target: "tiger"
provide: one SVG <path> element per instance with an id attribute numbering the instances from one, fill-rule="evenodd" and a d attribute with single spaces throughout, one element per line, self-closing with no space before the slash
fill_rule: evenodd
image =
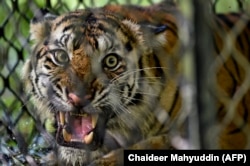
<path id="1" fill-rule="evenodd" d="M 45 12 L 40 12 L 30 23 L 30 37 L 33 42 L 31 57 L 24 63 L 22 77 L 26 92 L 31 95 L 34 104 L 36 108 L 36 114 L 41 122 L 45 123 L 49 120 L 55 126 L 52 130 L 56 148 L 57 164 L 76 165 L 123 165 L 123 149 L 174 149 L 169 133 L 172 124 L 182 112 L 183 99 L 181 95 L 179 79 L 181 66 L 179 61 L 182 47 L 180 32 L 183 17 L 175 5 L 166 2 L 151 6 L 141 7 L 130 5 L 109 5 L 98 8 L 90 8 L 73 11 L 58 16 Z M 250 117 L 249 110 L 250 93 L 249 89 L 237 107 L 239 115 L 244 116 L 244 122 L 240 127 L 232 120 L 226 128 L 222 130 L 219 141 L 219 149 L 227 149 L 248 148 L 248 137 L 241 131 L 249 127 L 248 121 Z M 225 96 L 232 97 L 242 83 L 246 73 L 233 57 L 229 57 L 218 70 L 217 79 L 218 85 Z M 235 14 L 215 16 L 215 24 L 225 33 L 232 29 L 234 22 L 240 19 L 240 15 Z M 247 59 L 250 54 L 248 46 L 244 41 L 248 39 L 249 34 L 248 27 L 248 22 L 234 43 L 241 54 Z M 223 49 L 223 36 L 214 28 L 213 37 L 215 48 L 215 57 L 220 57 Z M 218 100 L 218 119 L 226 115 L 226 106 Z M 53 165 L 53 161 L 48 161 L 48 165 Z"/>

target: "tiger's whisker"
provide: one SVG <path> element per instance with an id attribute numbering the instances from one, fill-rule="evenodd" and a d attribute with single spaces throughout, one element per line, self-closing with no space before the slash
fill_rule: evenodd
<path id="1" fill-rule="evenodd" d="M 165 69 L 166 71 L 166 68 L 164 67 L 149 67 L 147 68 L 137 69 L 133 71 L 128 71 L 121 74 L 117 76 L 110 80 L 110 82 L 114 82 L 113 81 L 118 79 L 118 80 L 132 74 L 146 70 L 159 69 Z"/>
<path id="2" fill-rule="evenodd" d="M 137 91 L 135 92 L 141 94 L 145 95 L 154 96 L 158 96 L 158 94 L 151 93 L 147 93 L 143 91 Z M 115 89 L 119 92 L 123 93 L 124 92 L 126 91 L 116 88 L 113 89 Z"/>

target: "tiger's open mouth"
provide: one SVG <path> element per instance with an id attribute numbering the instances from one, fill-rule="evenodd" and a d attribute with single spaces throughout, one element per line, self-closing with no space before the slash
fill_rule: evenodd
<path id="1" fill-rule="evenodd" d="M 73 112 L 59 112 L 57 113 L 57 117 L 58 127 L 56 137 L 57 141 L 60 145 L 73 147 L 78 148 L 89 148 L 88 145 L 93 144 L 95 144 L 94 138 L 95 134 L 95 131 L 98 119 L 98 114 L 92 114 L 82 113 L 78 114 Z"/>

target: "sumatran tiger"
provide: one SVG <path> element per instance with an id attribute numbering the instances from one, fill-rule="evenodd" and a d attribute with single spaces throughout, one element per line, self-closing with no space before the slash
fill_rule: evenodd
<path id="1" fill-rule="evenodd" d="M 174 121 L 177 115 L 181 115 L 182 101 L 178 80 L 180 71 L 179 62 L 181 51 L 181 36 L 179 32 L 182 23 L 180 15 L 176 7 L 170 4 L 161 4 L 149 7 L 144 7 L 111 5 L 102 8 L 78 10 L 58 16 L 47 14 L 37 16 L 32 20 L 30 28 L 31 38 L 34 42 L 32 54 L 25 64 L 23 70 L 23 78 L 26 91 L 31 95 L 37 110 L 36 114 L 44 124 L 48 120 L 55 123 L 55 138 L 59 164 L 78 165 L 87 165 L 91 163 L 98 165 L 122 165 L 122 149 L 173 149 L 168 133 L 170 121 Z M 218 149 L 227 149 L 248 148 L 248 136 L 242 131 L 248 128 L 250 94 L 247 86 L 247 92 L 237 107 L 237 114 L 242 116 L 243 122 L 241 126 L 236 125 L 233 120 L 220 132 Z M 246 73 L 234 58 L 230 57 L 224 61 L 217 73 L 217 82 L 224 96 L 232 97 L 244 80 Z M 214 33 L 215 55 L 219 57 L 224 45 L 220 34 L 227 33 L 233 27 L 235 22 L 240 18 L 239 14 L 220 15 L 214 19 L 222 33 Z M 248 22 L 234 42 L 241 56 L 250 59 Z M 225 115 L 226 107 L 218 100 L 218 116 Z"/>

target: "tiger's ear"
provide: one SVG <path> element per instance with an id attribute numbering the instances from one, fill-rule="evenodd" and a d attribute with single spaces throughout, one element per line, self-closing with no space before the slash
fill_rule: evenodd
<path id="1" fill-rule="evenodd" d="M 168 28 L 168 26 L 166 25 L 154 26 L 156 25 L 142 25 L 141 27 L 143 34 L 145 42 L 149 45 L 154 48 L 155 47 L 165 46 L 166 44 L 167 39 L 166 36 Z"/>
<path id="2" fill-rule="evenodd" d="M 139 24 L 135 23 L 130 20 L 123 20 L 122 23 L 128 27 L 131 31 L 132 32 L 132 36 L 137 42 L 141 42 L 146 44 L 146 46 L 153 49 L 154 50 L 159 50 L 163 49 L 169 53 L 171 54 L 175 53 L 178 48 L 178 37 L 175 32 L 166 25 L 165 24 L 158 26 L 151 24 Z"/>
<path id="3" fill-rule="evenodd" d="M 152 25 L 142 25 L 141 30 L 142 28 L 143 37 L 145 41 L 145 44 L 154 50 L 159 50 L 163 49 L 169 54 L 173 55 L 178 54 L 178 50 L 179 50 L 181 46 L 180 43 L 177 30 L 175 30 L 167 25 L 162 25 L 158 26 Z"/>
<path id="4" fill-rule="evenodd" d="M 47 36 L 49 35 L 52 21 L 55 19 L 56 19 L 57 16 L 54 15 L 49 13 L 50 12 L 46 9 L 40 9 L 40 10 L 36 12 L 35 16 L 32 20 L 30 24 L 30 28 L 31 40 L 35 40 L 35 42 L 38 42 L 42 40 Z"/>
<path id="5" fill-rule="evenodd" d="M 145 41 L 143 39 L 143 38 L 140 27 L 140 25 L 135 23 L 130 20 L 128 20 L 126 19 L 121 22 L 124 24 L 129 30 L 130 28 L 130 31 L 132 35 L 130 36 L 132 37 L 134 41 L 141 42 Z"/>

